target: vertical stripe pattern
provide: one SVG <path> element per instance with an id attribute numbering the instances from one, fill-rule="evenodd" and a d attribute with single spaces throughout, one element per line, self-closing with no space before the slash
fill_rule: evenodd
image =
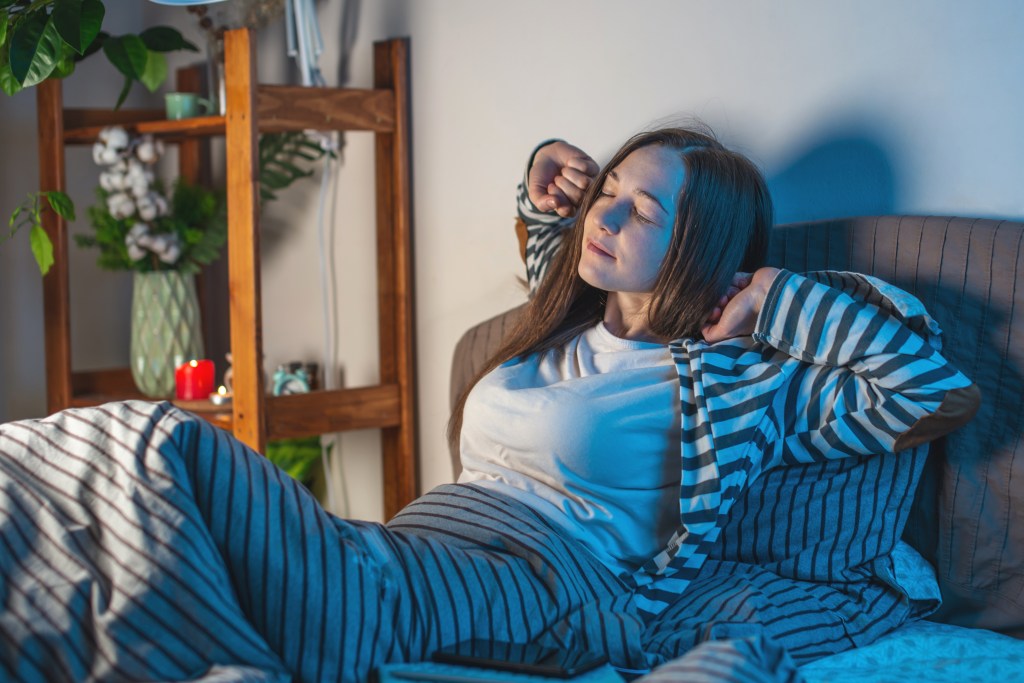
<path id="1" fill-rule="evenodd" d="M 643 625 L 626 584 L 525 506 L 468 485 L 450 485 L 425 495 L 387 525 L 338 519 L 325 512 L 305 489 L 222 430 L 166 404 L 132 402 L 63 412 L 46 419 L 0 426 L 0 547 L 4 548 L 0 592 L 0 663 L 6 681 L 77 681 L 94 679 L 179 680 L 231 674 L 256 680 L 365 681 L 382 663 L 424 660 L 435 649 L 469 638 L 546 643 L 606 651 L 617 664 L 633 668 L 646 667 L 641 638 Z"/>

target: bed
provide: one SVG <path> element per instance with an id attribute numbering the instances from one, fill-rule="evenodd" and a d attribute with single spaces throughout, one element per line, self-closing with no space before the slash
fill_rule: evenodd
<path id="1" fill-rule="evenodd" d="M 1024 506 L 1024 443 L 1024 317 L 1015 302 L 1024 300 L 1024 223 L 986 219 L 889 215 L 862 217 L 776 226 L 769 263 L 795 271 L 846 270 L 872 274 L 908 290 L 922 300 L 943 329 L 943 354 L 982 388 L 982 404 L 973 422 L 932 446 L 925 473 L 918 488 L 902 538 L 933 564 L 942 602 L 934 613 L 854 650 L 800 666 L 801 675 L 808 681 L 928 681 L 1024 680 Z M 458 340 L 450 376 L 452 401 L 517 318 L 517 308 L 473 326 Z M 653 680 L 674 680 L 671 662 L 648 676 Z M 457 454 L 451 454 L 455 476 L 460 470 Z"/>

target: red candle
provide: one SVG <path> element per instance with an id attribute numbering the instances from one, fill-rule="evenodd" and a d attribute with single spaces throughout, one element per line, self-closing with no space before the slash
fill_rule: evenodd
<path id="1" fill-rule="evenodd" d="M 192 360 L 179 366 L 175 371 L 176 389 L 176 399 L 189 400 L 207 399 L 214 389 L 214 376 L 215 370 L 213 360 Z"/>

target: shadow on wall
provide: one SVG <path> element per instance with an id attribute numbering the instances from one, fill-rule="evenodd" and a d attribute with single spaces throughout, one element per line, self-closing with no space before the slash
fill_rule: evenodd
<path id="1" fill-rule="evenodd" d="M 896 177 L 891 160 L 880 143 L 870 135 L 860 131 L 850 131 L 821 137 L 795 156 L 790 163 L 781 165 L 767 180 L 775 205 L 775 222 L 779 224 L 819 219 L 895 213 L 896 207 Z"/>

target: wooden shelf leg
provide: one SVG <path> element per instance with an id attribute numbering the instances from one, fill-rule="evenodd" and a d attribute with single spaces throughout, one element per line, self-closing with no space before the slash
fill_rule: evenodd
<path id="1" fill-rule="evenodd" d="M 410 167 L 411 163 L 408 85 L 408 39 L 375 42 L 374 51 L 375 88 L 393 90 L 395 95 L 395 124 L 393 132 L 376 133 L 378 291 L 380 335 L 379 340 L 381 384 L 396 383 L 400 388 L 400 426 L 382 430 L 382 448 L 384 475 L 384 515 L 388 520 L 416 497 L 418 491 L 416 434 L 413 293 Z"/>
<path id="2" fill-rule="evenodd" d="M 235 436 L 260 453 L 264 453 L 266 441 L 265 392 L 263 368 L 262 318 L 259 249 L 259 214 L 257 176 L 258 125 L 256 103 L 257 82 L 255 37 L 246 29 L 225 32 L 226 73 L 231 75 L 226 84 L 226 125 L 228 220 L 228 282 L 230 302 L 230 330 L 233 376 L 233 427 Z"/>
<path id="3" fill-rule="evenodd" d="M 51 414 L 69 407 L 72 399 L 68 250 L 67 226 L 65 220 L 48 209 L 42 212 L 42 225 L 53 244 L 54 265 L 43 279 L 45 349 L 47 384 L 47 411 Z M 64 127 L 61 81 L 49 78 L 37 86 L 38 143 L 40 170 L 40 189 L 66 191 L 66 180 L 63 133 Z"/>

